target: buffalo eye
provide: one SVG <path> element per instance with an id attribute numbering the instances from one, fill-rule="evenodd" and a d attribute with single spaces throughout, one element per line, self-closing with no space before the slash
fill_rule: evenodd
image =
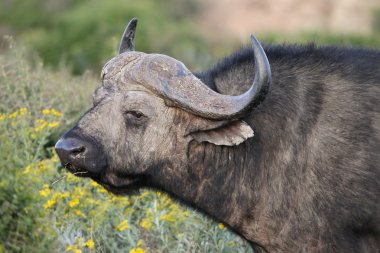
<path id="1" fill-rule="evenodd" d="M 125 112 L 126 123 L 129 124 L 133 124 L 135 125 L 143 123 L 147 118 L 142 112 L 138 111 L 129 111 Z"/>
<path id="2" fill-rule="evenodd" d="M 141 112 L 137 111 L 129 111 L 125 114 L 130 115 L 136 118 L 140 118 L 144 116 Z"/>

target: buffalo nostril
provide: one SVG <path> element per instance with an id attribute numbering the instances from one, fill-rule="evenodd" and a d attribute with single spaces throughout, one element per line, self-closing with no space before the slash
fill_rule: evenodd
<path id="1" fill-rule="evenodd" d="M 81 147 L 72 148 L 74 149 L 70 150 L 70 154 L 73 156 L 78 156 L 85 152 L 86 150 L 87 149 L 83 146 L 79 146 Z"/>

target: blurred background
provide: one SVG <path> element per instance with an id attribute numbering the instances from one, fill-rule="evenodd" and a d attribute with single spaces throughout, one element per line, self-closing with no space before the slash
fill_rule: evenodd
<path id="1" fill-rule="evenodd" d="M 163 193 L 144 191 L 139 196 L 117 197 L 109 194 L 97 184 L 68 174 L 62 169 L 52 148 L 60 135 L 69 128 L 91 105 L 91 94 L 100 82 L 99 74 L 103 64 L 116 54 L 122 33 L 129 20 L 134 16 L 139 19 L 136 37 L 136 50 L 149 53 L 156 52 L 172 56 L 183 62 L 193 71 L 203 70 L 213 65 L 221 58 L 248 43 L 249 34 L 255 34 L 263 43 L 299 43 L 334 44 L 352 47 L 380 48 L 380 0 L 372 0 L 160 0 L 153 1 L 111 0 L 0 0 L 0 253 L 7 252 L 126 252 L 133 253 L 156 252 L 252 252 L 248 244 L 226 229 L 223 224 L 218 224 L 195 212 L 174 202 Z"/>
<path id="2" fill-rule="evenodd" d="M 104 62 L 115 53 L 121 34 L 127 23 L 132 17 L 139 17 L 139 22 L 136 39 L 136 46 L 139 51 L 165 53 L 180 59 L 196 70 L 202 69 L 224 55 L 248 41 L 249 36 L 252 32 L 265 42 L 305 42 L 316 41 L 317 43 L 332 44 L 359 45 L 371 47 L 379 47 L 380 21 L 380 0 L 312 0 L 308 1 L 296 0 L 179 0 L 153 1 L 144 0 L 136 1 L 114 0 L 110 1 L 92 0 L 51 0 L 47 1 L 29 0 L 2 0 L 0 4 L 0 39 L 5 35 L 11 35 L 38 54 L 48 66 L 56 67 L 63 63 L 71 67 L 73 74 L 80 74 L 89 68 L 98 72 Z"/>

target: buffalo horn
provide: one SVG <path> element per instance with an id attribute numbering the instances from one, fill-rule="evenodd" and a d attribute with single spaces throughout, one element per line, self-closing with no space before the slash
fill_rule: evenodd
<path id="1" fill-rule="evenodd" d="M 168 104 L 180 107 L 197 115 L 211 119 L 231 119 L 238 118 L 251 109 L 255 105 L 255 101 L 258 97 L 262 89 L 268 89 L 271 81 L 271 72 L 269 63 L 266 55 L 260 44 L 255 37 L 251 34 L 251 44 L 254 52 L 255 64 L 255 75 L 253 83 L 249 90 L 242 95 L 234 96 L 221 94 L 214 91 L 197 78 L 180 63 L 183 72 L 189 72 L 185 75 L 178 75 L 184 78 L 169 80 L 165 80 L 160 82 L 163 88 L 162 92 Z M 171 83 L 170 86 L 166 84 Z"/>
<path id="2" fill-rule="evenodd" d="M 119 50 L 119 54 L 130 51 L 134 51 L 134 42 L 135 32 L 137 24 L 137 18 L 132 18 L 128 24 L 123 34 L 121 41 Z"/>

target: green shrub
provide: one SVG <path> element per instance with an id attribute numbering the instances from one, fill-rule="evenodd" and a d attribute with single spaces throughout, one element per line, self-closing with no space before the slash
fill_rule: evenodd
<path id="1" fill-rule="evenodd" d="M 42 178 L 34 178 L 28 177 L 25 172 L 29 169 L 29 164 L 43 158 L 46 154 L 43 146 L 46 142 L 49 133 L 48 129 L 56 127 L 59 123 L 52 117 L 38 113 L 33 113 L 24 107 L 8 113 L 0 113 L 0 138 L 1 142 L 0 151 L 0 236 L 0 242 L 5 250 L 11 252 L 48 252 L 43 249 L 53 248 L 55 241 L 55 234 L 52 226 L 46 222 L 44 210 L 40 207 L 40 199 L 37 193 Z"/>
<path id="2" fill-rule="evenodd" d="M 44 70 L 41 64 L 36 64 L 32 69 L 24 58 L 28 51 L 20 47 L 16 47 L 11 43 L 12 50 L 0 56 L 0 164 L 0 247 L 7 252 L 48 252 L 56 243 L 56 232 L 46 218 L 46 214 L 41 207 L 41 199 L 38 194 L 41 184 L 46 177 L 33 178 L 28 176 L 24 173 L 29 166 L 50 156 L 51 152 L 45 148 L 54 133 L 58 135 L 60 125 L 66 129 L 71 120 L 63 120 L 58 111 L 51 109 L 55 107 L 65 111 L 69 115 L 78 115 L 74 108 L 69 109 L 70 104 L 83 108 L 85 104 L 80 99 L 86 96 L 85 86 L 90 87 L 87 81 L 92 78 L 71 78 L 65 70 L 55 73 Z M 84 87 L 78 88 L 82 95 L 74 96 L 75 90 L 66 85 L 71 81 L 76 82 Z"/>
<path id="3" fill-rule="evenodd" d="M 139 18 L 139 23 L 136 38 L 136 50 L 150 52 L 154 51 L 170 55 L 174 55 L 191 66 L 198 66 L 209 57 L 205 48 L 205 42 L 201 40 L 196 31 L 192 32 L 194 27 L 187 18 L 190 13 L 195 13 L 197 8 L 193 1 L 153 1 L 145 0 L 135 1 L 118 0 L 108 1 L 96 0 L 64 1 L 15 0 L 0 2 L 0 22 L 8 26 L 10 30 L 37 52 L 46 64 L 56 67 L 63 61 L 68 63 L 74 73 L 79 74 L 90 68 L 99 71 L 102 65 L 116 52 L 123 30 L 130 19 L 135 16 Z M 189 9 L 183 9 L 186 5 Z"/>

